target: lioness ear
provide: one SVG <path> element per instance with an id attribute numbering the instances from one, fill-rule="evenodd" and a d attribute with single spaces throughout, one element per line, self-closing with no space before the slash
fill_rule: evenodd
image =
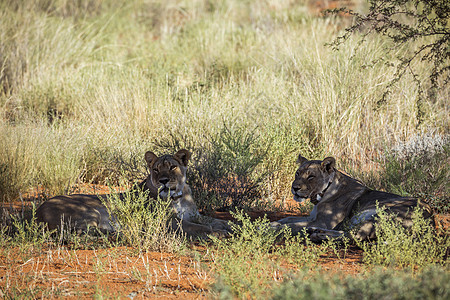
<path id="1" fill-rule="evenodd" d="M 335 166 L 335 159 L 332 157 L 326 157 L 321 163 L 322 168 L 328 172 L 328 173 L 332 171 L 330 170 L 333 170 Z"/>
<path id="2" fill-rule="evenodd" d="M 175 158 L 181 162 L 184 166 L 187 166 L 189 160 L 191 156 L 191 154 L 188 150 L 184 149 L 182 149 L 177 152 L 177 153 L 174 154 L 174 158 Z"/>
<path id="3" fill-rule="evenodd" d="M 153 152 L 149 151 L 148 150 L 145 154 L 145 159 L 149 167 L 151 168 L 154 163 L 158 158 Z"/>
<path id="4" fill-rule="evenodd" d="M 297 162 L 297 164 L 301 165 L 305 162 L 309 160 L 307 159 L 300 154 L 299 155 L 296 162 Z"/>

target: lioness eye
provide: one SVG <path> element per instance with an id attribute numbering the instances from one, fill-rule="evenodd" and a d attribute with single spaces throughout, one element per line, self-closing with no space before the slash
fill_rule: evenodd
<path id="1" fill-rule="evenodd" d="M 309 175 L 307 178 L 308 181 L 312 180 L 315 176 L 313 175 Z"/>
<path id="2" fill-rule="evenodd" d="M 174 170 L 178 167 L 176 165 L 172 165 L 170 168 L 170 170 Z"/>
<path id="3" fill-rule="evenodd" d="M 159 169 L 154 168 L 153 171 L 156 173 L 160 172 L 157 170 Z"/>

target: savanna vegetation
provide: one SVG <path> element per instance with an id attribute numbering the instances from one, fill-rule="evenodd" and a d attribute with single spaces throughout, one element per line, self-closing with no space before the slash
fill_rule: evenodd
<path id="1" fill-rule="evenodd" d="M 418 217 L 411 232 L 402 231 L 394 221 L 386 217 L 378 229 L 382 242 L 350 245 L 345 241 L 315 245 L 303 236 L 292 236 L 288 230 L 276 233 L 270 230 L 267 219 L 250 220 L 246 213 L 253 211 L 282 211 L 291 196 L 290 189 L 298 153 L 308 158 L 336 157 L 340 168 L 373 188 L 417 197 L 431 205 L 436 213 L 449 214 L 449 106 L 450 86 L 444 77 L 429 77 L 438 67 L 426 59 L 410 60 L 407 66 L 411 71 L 398 76 L 402 61 L 427 41 L 442 36 L 425 35 L 400 45 L 382 35 L 366 34 L 364 25 L 354 30 L 336 50 L 331 46 L 353 19 L 341 14 L 324 17 L 312 12 L 313 1 L 299 0 L 266 1 L 152 0 L 115 1 L 111 0 L 5 0 L 0 2 L 0 197 L 2 204 L 0 239 L 0 296 L 8 298 L 28 297 L 77 296 L 57 285 L 43 286 L 36 283 L 44 280 L 43 273 L 17 274 L 13 266 L 17 254 L 24 266 L 35 257 L 45 265 L 64 257 L 64 263 L 76 265 L 79 250 L 90 250 L 133 248 L 132 255 L 140 257 L 151 250 L 191 256 L 199 277 L 210 276 L 213 283 L 205 288 L 211 297 L 236 298 L 317 299 L 342 298 L 428 298 L 445 299 L 449 297 L 448 232 L 438 236 L 431 224 Z M 111 198 L 124 229 L 120 236 L 76 235 L 66 232 L 44 232 L 33 216 L 35 206 L 50 196 L 74 192 L 81 184 L 100 184 L 126 189 L 146 175 L 144 154 L 148 149 L 159 154 L 175 152 L 182 147 L 194 153 L 187 176 L 199 208 L 205 215 L 218 211 L 231 211 L 237 221 L 230 238 L 225 240 L 213 237 L 201 243 L 202 253 L 192 247 L 192 242 L 160 228 L 171 216 L 163 199 L 152 212 L 145 209 L 145 194 L 122 203 Z M 318 267 L 320 258 L 331 254 L 341 260 L 352 246 L 363 249 L 363 269 L 358 276 L 327 274 Z M 143 283 L 136 295 L 147 296 L 158 292 L 159 276 L 142 257 L 142 267 L 126 271 L 131 282 Z M 96 256 L 92 272 L 97 280 L 95 297 L 106 297 L 98 278 L 107 276 L 116 251 Z M 439 24 L 447 34 L 438 71 L 448 77 L 449 22 Z M 10 203 L 20 201 L 35 191 L 39 192 L 29 209 L 8 209 Z M 364 1 L 353 1 L 351 8 L 362 14 L 370 8 Z M 449 16 L 444 4 L 441 11 L 429 11 L 430 16 Z M 299 206 L 296 211 L 303 214 L 309 207 Z"/>

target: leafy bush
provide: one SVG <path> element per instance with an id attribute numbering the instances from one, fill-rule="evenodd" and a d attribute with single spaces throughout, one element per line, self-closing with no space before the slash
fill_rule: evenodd
<path id="1" fill-rule="evenodd" d="M 214 288 L 221 296 L 234 295 L 240 298 L 257 298 L 266 297 L 270 286 L 279 279 L 276 274 L 283 270 L 280 266 L 284 261 L 293 264 L 298 268 L 308 268 L 314 265 L 325 251 L 321 246 L 314 245 L 305 235 L 292 236 L 290 228 L 285 227 L 278 232 L 271 229 L 269 221 L 265 218 L 259 218 L 253 221 L 241 211 L 232 214 L 240 225 L 231 223 L 232 232 L 230 239 L 222 240 L 211 236 L 214 245 L 212 255 L 215 270 L 218 275 Z"/>
<path id="2" fill-rule="evenodd" d="M 447 268 L 431 266 L 426 268 L 417 274 L 404 271 L 398 271 L 390 269 L 376 269 L 372 272 L 368 273 L 363 276 L 355 276 L 349 275 L 345 277 L 335 275 L 331 276 L 322 272 L 318 272 L 314 274 L 302 274 L 284 281 L 279 287 L 275 287 L 273 291 L 274 296 L 267 298 L 274 299 L 281 299 L 285 300 L 294 299 L 402 299 L 448 299 L 450 296 L 450 273 Z"/>
<path id="3" fill-rule="evenodd" d="M 192 167 L 190 182 L 194 188 L 194 193 L 200 196 L 196 199 L 205 199 L 198 204 L 200 209 L 204 211 L 250 208 L 261 196 L 261 184 L 268 174 L 258 169 L 266 157 L 270 141 L 265 143 L 259 139 L 256 133 L 256 128 L 250 131 L 242 126 L 238 126 L 228 127 L 225 123 L 222 129 L 215 135 L 210 136 L 210 148 L 204 149 L 196 149 L 197 155 L 197 159 Z"/>
<path id="4" fill-rule="evenodd" d="M 292 236 L 290 229 L 286 229 L 286 231 L 283 236 L 284 242 L 277 250 L 278 255 L 282 259 L 287 259 L 287 261 L 295 265 L 300 268 L 305 268 L 313 267 L 317 262 L 321 255 L 324 255 L 328 249 L 338 245 L 332 243 L 334 242 L 329 240 L 329 243 L 321 246 L 315 244 L 309 239 L 305 228 L 302 234 Z"/>
<path id="5" fill-rule="evenodd" d="M 431 223 L 431 220 L 423 218 L 421 210 L 418 206 L 414 211 L 412 217 L 412 228 L 406 229 L 402 226 L 402 222 L 382 209 L 377 209 L 378 218 L 376 225 L 376 229 L 377 242 L 366 242 L 356 241 L 357 245 L 364 250 L 363 260 L 366 264 L 380 265 L 396 267 L 411 267 L 409 268 L 422 267 L 432 264 L 445 264 L 445 258 L 450 245 L 450 240 L 449 236 L 436 236 L 435 230 Z"/>
<path id="6" fill-rule="evenodd" d="M 270 253 L 275 250 L 275 240 L 285 232 L 276 232 L 271 229 L 266 218 L 256 220 L 252 222 L 250 218 L 241 211 L 231 214 L 243 225 L 231 224 L 232 233 L 230 239 L 222 240 L 211 236 L 214 245 L 212 255 L 215 270 L 220 278 L 217 282 L 215 288 L 220 293 L 230 293 L 241 298 L 259 298 L 267 293 L 266 289 L 269 287 L 272 281 L 274 272 L 277 268 L 276 261 L 271 257 Z"/>
<path id="7" fill-rule="evenodd" d="M 25 215 L 23 211 L 19 214 L 9 215 L 12 219 L 12 226 L 8 228 L 7 224 L 2 224 L 2 230 L 9 234 L 1 238 L 10 241 L 12 245 L 19 247 L 20 251 L 24 253 L 28 252 L 31 250 L 39 250 L 47 243 L 53 240 L 51 236 L 53 232 L 47 231 L 44 228 L 43 224 L 37 222 L 35 215 L 35 206 L 33 203 L 30 215 Z M 3 241 L 2 244 L 6 244 Z"/>
<path id="8" fill-rule="evenodd" d="M 114 216 L 112 223 L 117 229 L 119 241 L 140 251 L 151 251 L 174 252 L 181 250 L 184 246 L 184 238 L 170 228 L 173 217 L 172 204 L 171 199 L 152 199 L 148 197 L 148 191 L 143 191 L 136 186 L 128 191 L 120 194 L 114 193 L 108 195 L 106 204 L 110 211 Z"/>

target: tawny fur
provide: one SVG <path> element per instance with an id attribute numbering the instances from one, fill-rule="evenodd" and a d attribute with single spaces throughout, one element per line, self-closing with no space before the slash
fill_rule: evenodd
<path id="1" fill-rule="evenodd" d="M 312 239 L 318 241 L 330 238 L 340 238 L 344 236 L 361 240 L 376 239 L 375 225 L 376 219 L 376 207 L 385 208 L 389 214 L 395 214 L 398 219 L 402 221 L 403 226 L 407 228 L 412 225 L 412 213 L 418 205 L 422 209 L 424 218 L 428 218 L 432 215 L 430 207 L 414 198 L 404 197 L 394 194 L 370 189 L 357 180 L 346 175 L 335 168 L 335 159 L 329 156 L 323 160 L 309 160 L 299 155 L 297 162 L 299 166 L 292 184 L 292 192 L 296 201 L 301 202 L 309 198 L 315 205 L 309 217 L 289 217 L 271 223 L 271 227 L 289 226 L 295 234 L 306 228 Z M 340 230 L 345 222 L 352 229 L 356 231 L 354 236 Z"/>
<path id="2" fill-rule="evenodd" d="M 150 170 L 150 174 L 144 181 L 139 184 L 139 189 L 148 190 L 150 198 L 155 199 L 159 196 L 165 198 L 171 196 L 173 210 L 178 218 L 170 226 L 175 227 L 180 225 L 183 232 L 189 235 L 200 235 L 214 233 L 225 234 L 229 227 L 226 221 L 207 217 L 201 217 L 194 201 L 190 187 L 186 182 L 187 165 L 191 155 L 188 150 L 183 149 L 172 155 L 163 155 L 159 157 L 149 151 L 145 153 L 145 159 Z M 49 229 L 54 229 L 63 226 L 69 227 L 78 231 L 85 231 L 94 227 L 106 232 L 114 232 L 117 227 L 117 221 L 114 215 L 110 214 L 107 208 L 107 195 L 94 195 L 75 194 L 64 196 L 56 196 L 44 202 L 36 211 L 37 221 L 46 223 Z M 118 198 L 123 199 L 124 194 L 120 193 Z M 206 223 L 198 224 L 199 219 Z"/>

